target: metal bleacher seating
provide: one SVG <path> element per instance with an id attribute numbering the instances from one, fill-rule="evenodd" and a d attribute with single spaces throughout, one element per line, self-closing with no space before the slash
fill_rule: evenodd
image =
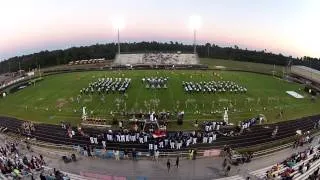
<path id="1" fill-rule="evenodd" d="M 305 179 L 301 177 L 306 177 L 307 175 L 305 174 L 310 174 L 311 171 L 314 170 L 320 166 L 320 159 L 316 156 L 318 156 L 319 151 L 318 148 L 320 146 L 316 146 L 314 151 L 312 154 L 308 154 L 307 158 L 304 160 L 302 160 L 290 168 L 294 170 L 294 172 L 290 173 L 290 177 L 293 179 Z M 261 169 L 250 172 L 250 175 L 252 175 L 257 178 L 262 179 L 266 179 L 266 172 L 270 170 L 275 166 L 273 165 Z M 282 173 L 289 169 L 289 167 L 284 165 L 285 164 L 280 164 L 277 171 L 273 171 L 272 174 L 273 175 L 275 179 L 279 179 Z M 307 165 L 305 164 L 309 163 L 311 164 L 310 168 L 311 167 L 306 173 L 302 174 L 298 169 L 302 164 Z M 313 158 L 317 157 L 316 159 Z"/>
<path id="2" fill-rule="evenodd" d="M 127 65 L 144 64 L 148 65 L 153 64 L 169 64 L 186 65 L 190 65 L 199 64 L 199 60 L 197 55 L 188 53 L 182 53 L 184 54 L 178 53 L 142 53 L 138 54 L 123 54 L 117 55 L 115 60 L 114 63 L 116 64 Z"/>

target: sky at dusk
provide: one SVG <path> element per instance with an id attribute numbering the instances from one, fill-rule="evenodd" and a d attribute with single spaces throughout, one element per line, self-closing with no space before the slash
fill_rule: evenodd
<path id="1" fill-rule="evenodd" d="M 320 57 L 320 0 L 204 0 L 0 0 L 0 60 L 6 59 L 13 56 L 33 53 L 43 50 L 65 49 L 73 46 L 90 45 L 98 43 L 115 42 L 117 37 L 112 21 L 120 17 L 125 20 L 125 25 L 120 32 L 120 39 L 127 42 L 140 41 L 159 41 L 163 42 L 176 41 L 192 45 L 193 37 L 192 30 L 187 26 L 190 15 L 199 15 L 202 21 L 201 26 L 197 33 L 197 43 L 209 42 L 222 46 L 232 46 L 237 45 L 241 48 L 261 50 L 266 49 L 275 53 L 281 53 L 287 55 Z"/>

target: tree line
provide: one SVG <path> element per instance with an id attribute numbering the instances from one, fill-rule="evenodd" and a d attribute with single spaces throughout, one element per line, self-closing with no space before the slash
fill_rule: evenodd
<path id="1" fill-rule="evenodd" d="M 114 59 L 117 52 L 117 44 L 113 43 L 109 43 L 105 44 L 98 44 L 89 46 L 73 47 L 65 50 L 43 51 L 37 53 L 26 55 L 13 57 L 0 62 L 0 73 L 13 72 L 21 69 L 28 70 L 36 68 L 40 66 L 41 68 L 46 67 L 64 64 L 66 64 L 71 61 L 86 59 L 101 58 L 110 59 Z M 291 56 L 285 56 L 281 54 L 275 54 L 264 50 L 260 51 L 252 50 L 242 49 L 235 45 L 234 47 L 221 47 L 214 44 L 207 43 L 203 45 L 197 45 L 197 52 L 200 57 L 226 59 L 259 63 L 272 64 L 285 66 L 290 65 L 305 65 L 320 70 L 320 59 L 305 56 L 298 58 L 294 58 Z M 189 53 L 193 52 L 193 46 L 171 41 L 167 43 L 154 42 L 145 42 L 121 43 L 121 51 L 131 53 L 160 52 L 173 52 L 180 51 L 183 53 Z"/>

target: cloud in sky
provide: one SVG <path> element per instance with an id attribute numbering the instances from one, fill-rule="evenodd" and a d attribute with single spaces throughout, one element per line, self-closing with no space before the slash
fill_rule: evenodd
<path id="1" fill-rule="evenodd" d="M 320 1 L 314 0 L 301 1 L 297 0 L 263 0 L 259 1 L 251 0 L 234 1 L 230 0 L 221 1 L 209 0 L 177 0 L 173 1 L 167 0 L 140 0 L 136 1 L 128 0 L 39 0 L 0 0 L 0 60 L 12 56 L 31 53 L 47 49 L 57 49 L 89 44 L 112 42 L 116 40 L 116 32 L 112 24 L 111 18 L 122 16 L 125 20 L 125 26 L 121 31 L 121 41 L 130 41 L 154 40 L 163 41 L 180 41 L 192 44 L 192 32 L 188 27 L 189 16 L 195 14 L 201 16 L 202 23 L 198 32 L 198 42 L 203 43 L 208 42 L 226 46 L 240 45 L 240 47 L 260 50 L 264 49 L 278 53 L 289 54 L 295 56 L 301 56 L 306 55 L 320 57 L 320 45 L 318 47 L 320 27 L 318 20 L 320 13 L 317 9 L 320 5 Z"/>

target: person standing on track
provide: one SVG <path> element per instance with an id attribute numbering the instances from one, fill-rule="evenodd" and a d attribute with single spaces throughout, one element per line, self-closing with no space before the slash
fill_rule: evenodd
<path id="1" fill-rule="evenodd" d="M 225 158 L 222 165 L 223 169 L 224 171 L 227 165 L 227 159 Z"/>
<path id="2" fill-rule="evenodd" d="M 231 169 L 231 167 L 232 166 L 228 165 L 225 171 L 225 176 L 228 176 Z"/>
<path id="3" fill-rule="evenodd" d="M 177 155 L 176 162 L 175 166 L 178 168 L 179 168 L 179 155 Z"/>
<path id="4" fill-rule="evenodd" d="M 169 173 L 171 166 L 170 159 L 167 160 L 167 165 L 168 173 Z"/>

